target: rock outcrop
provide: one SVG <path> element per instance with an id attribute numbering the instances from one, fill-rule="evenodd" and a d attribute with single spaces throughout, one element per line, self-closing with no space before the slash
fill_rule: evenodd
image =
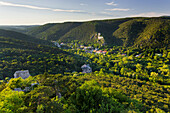
<path id="1" fill-rule="evenodd" d="M 92 69 L 89 65 L 88 63 L 87 65 L 85 64 L 82 66 L 81 67 L 83 71 L 83 73 L 91 73 L 92 71 Z"/>
<path id="2" fill-rule="evenodd" d="M 32 76 L 30 75 L 28 70 L 23 70 L 25 71 L 16 71 L 14 74 L 14 78 L 19 78 L 20 77 L 24 79 L 29 78 L 27 77 Z"/>
<path id="3" fill-rule="evenodd" d="M 19 91 L 17 92 L 22 91 L 24 91 L 20 88 L 14 88 L 14 91 Z"/>

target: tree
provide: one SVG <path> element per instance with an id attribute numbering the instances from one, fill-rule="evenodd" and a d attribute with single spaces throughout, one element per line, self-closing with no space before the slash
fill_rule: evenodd
<path id="1" fill-rule="evenodd" d="M 8 113 L 19 113 L 24 112 L 24 111 L 27 107 L 25 105 L 24 98 L 24 94 L 25 96 L 24 92 L 20 91 L 21 92 L 15 91 L 13 91 L 9 88 L 8 88 L 4 89 L 4 90 L 0 92 L 0 112 L 3 113 L 3 112 Z"/>
<path id="2" fill-rule="evenodd" d="M 158 75 L 159 74 L 155 72 L 151 72 L 150 78 L 148 78 L 154 82 L 156 82 Z"/>
<path id="3" fill-rule="evenodd" d="M 45 108 L 48 107 L 48 101 L 50 101 L 50 97 L 54 95 L 55 91 L 53 90 L 54 89 L 48 86 L 39 86 L 27 94 L 26 95 L 25 99 L 26 105 L 30 107 L 30 109 L 28 110 L 32 111 L 36 111 L 38 107 L 39 110 L 42 110 L 39 108 L 43 108 L 43 110 L 47 109 Z M 42 107 L 43 106 L 45 107 Z"/>
<path id="4" fill-rule="evenodd" d="M 137 62 L 136 68 L 136 72 L 141 73 L 142 69 L 142 65 L 138 63 Z"/>
<path id="5" fill-rule="evenodd" d="M 77 92 L 74 92 L 71 96 L 69 100 L 72 102 L 70 103 L 76 106 L 76 107 L 79 111 L 80 112 L 89 112 L 94 109 L 98 109 L 99 107 L 99 105 L 102 101 L 102 89 L 98 86 L 96 81 L 92 80 L 94 81 L 86 82 L 75 91 Z"/>

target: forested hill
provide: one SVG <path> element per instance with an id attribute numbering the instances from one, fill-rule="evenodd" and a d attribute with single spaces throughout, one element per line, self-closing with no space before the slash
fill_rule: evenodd
<path id="1" fill-rule="evenodd" d="M 59 39 L 68 32 L 74 28 L 77 27 L 83 23 L 73 23 L 69 22 L 71 23 L 60 23 L 48 24 L 41 26 L 35 28 L 28 32 L 28 34 L 33 35 L 31 36 L 36 36 L 36 37 L 48 40 L 57 40 Z"/>
<path id="2" fill-rule="evenodd" d="M 159 18 L 130 18 L 111 20 L 85 22 L 81 23 L 48 24 L 34 29 L 30 33 L 38 38 L 31 37 L 21 33 L 5 30 L 0 30 L 0 113 L 82 113 L 169 113 L 170 81 L 170 49 L 165 48 L 169 46 L 169 18 L 165 17 Z M 99 33 L 105 38 L 105 43 L 116 45 L 124 45 L 108 47 L 106 46 L 100 47 L 92 52 L 88 49 L 84 50 L 80 49 L 77 45 L 82 43 L 83 42 L 98 41 L 94 35 L 94 34 Z M 68 49 L 63 49 L 67 46 L 62 46 L 61 48 L 50 46 L 49 40 L 57 40 L 69 42 L 70 40 L 76 40 L 71 43 L 67 43 Z M 25 79 L 20 78 L 13 78 L 15 71 L 28 70 L 31 76 Z M 150 46 L 153 47 L 165 47 L 163 48 L 148 48 L 144 46 Z M 127 47 L 129 46 L 139 46 L 137 47 Z M 85 45 L 84 49 L 89 47 Z M 137 48 L 141 46 L 145 48 Z M 80 43 L 77 40 L 83 41 Z M 89 46 L 94 44 L 90 43 Z"/>
<path id="3" fill-rule="evenodd" d="M 0 25 L 0 29 L 8 30 L 13 31 L 20 32 L 21 33 L 25 33 L 33 29 L 34 28 L 40 26 L 38 25 Z"/>
<path id="4" fill-rule="evenodd" d="M 18 32 L 7 30 L 0 29 L 0 37 L 4 37 L 5 37 L 7 41 L 7 38 L 9 41 L 9 39 L 13 40 L 17 40 L 29 42 L 38 44 L 47 45 L 51 45 L 53 44 L 49 41 L 36 38 L 35 38 L 31 36 L 26 35 Z M 2 38 L 1 39 L 2 42 Z"/>
<path id="5" fill-rule="evenodd" d="M 150 46 L 154 48 L 157 47 L 163 47 L 170 46 L 169 41 L 170 43 L 170 18 L 140 18 L 138 19 L 133 19 L 129 21 L 123 23 L 119 25 L 119 27 L 113 34 L 116 38 L 120 38 L 123 42 L 123 45 L 126 46 L 134 46 L 132 45 L 139 46 L 143 46 L 141 47 Z"/>
<path id="6" fill-rule="evenodd" d="M 163 47 L 168 46 L 169 48 L 170 33 L 169 28 L 170 30 L 170 17 L 164 17 L 144 18 L 140 17 L 138 18 L 126 18 L 120 19 L 106 20 L 92 21 L 79 23 L 75 22 L 59 23 L 48 24 L 38 27 L 35 28 L 28 32 L 27 33 L 38 38 L 42 38 L 48 40 L 59 40 L 65 42 L 69 42 L 73 40 L 78 40 L 84 42 L 91 42 L 91 41 L 95 42 L 97 40 L 90 40 L 92 36 L 93 36 L 97 33 L 101 33 L 102 36 L 104 36 L 105 41 L 107 44 L 116 45 L 122 45 L 126 47 L 133 46 L 143 46 L 141 47 L 150 46 L 154 47 L 156 46 Z"/>
<path id="7" fill-rule="evenodd" d="M 15 32 L 3 30 L 0 30 L 0 79 L 4 79 L 6 77 L 12 77 L 15 72 L 15 71 L 22 70 L 29 70 L 31 75 L 35 75 L 47 72 L 52 74 L 63 73 L 66 71 L 79 71 L 81 70 L 80 66 L 84 64 L 80 62 L 82 61 L 77 60 L 77 57 L 70 53 L 61 50 L 56 47 L 47 46 L 48 42 L 38 39 L 22 34 Z M 43 45 L 43 44 L 47 44 L 47 45 Z"/>

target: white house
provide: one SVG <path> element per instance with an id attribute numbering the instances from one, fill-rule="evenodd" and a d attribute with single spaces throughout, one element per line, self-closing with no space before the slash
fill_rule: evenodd
<path id="1" fill-rule="evenodd" d="M 157 53 L 154 55 L 158 56 L 162 56 L 162 54 L 161 53 Z"/>
<path id="2" fill-rule="evenodd" d="M 53 44 L 54 42 L 54 45 L 60 48 L 61 48 L 60 44 L 56 41 L 52 41 Z"/>
<path id="3" fill-rule="evenodd" d="M 60 42 L 60 46 L 66 45 L 66 44 L 62 42 L 61 44 Z"/>
<path id="4" fill-rule="evenodd" d="M 102 34 L 100 33 L 98 33 L 98 40 L 105 38 L 104 37 L 100 35 Z"/>
<path id="5" fill-rule="evenodd" d="M 59 48 L 61 48 L 60 44 L 56 42 L 56 46 Z"/>
<path id="6" fill-rule="evenodd" d="M 142 55 L 140 54 L 139 54 L 134 57 L 138 57 Z"/>

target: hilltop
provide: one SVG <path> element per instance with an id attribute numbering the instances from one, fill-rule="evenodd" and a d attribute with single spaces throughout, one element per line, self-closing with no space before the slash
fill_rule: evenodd
<path id="1" fill-rule="evenodd" d="M 11 40 L 17 40 L 29 42 L 37 44 L 48 45 L 52 45 L 52 43 L 46 40 L 39 39 L 25 34 L 13 31 L 0 29 L 0 34 L 1 40 L 2 42 L 2 36 L 4 40 L 5 39 L 4 41 Z"/>
<path id="2" fill-rule="evenodd" d="M 159 17 L 149 18 L 139 17 L 137 18 L 124 18 L 120 19 L 104 20 L 93 21 L 83 22 L 75 22 L 57 23 L 47 24 L 40 26 L 34 28 L 27 32 L 28 35 L 34 36 L 41 39 L 50 40 L 55 40 L 65 42 L 70 42 L 73 40 L 78 40 L 82 42 L 88 43 L 91 42 L 96 43 L 96 40 L 91 39 L 91 37 L 95 35 L 97 33 L 101 33 L 101 34 L 104 38 L 105 42 L 109 45 L 122 46 L 128 47 L 133 46 L 140 47 L 146 47 L 150 46 L 154 48 L 159 46 L 160 47 L 170 47 L 169 43 L 170 31 L 169 32 L 170 26 L 170 18 L 168 17 Z"/>
<path id="3" fill-rule="evenodd" d="M 38 25 L 0 25 L 0 29 L 8 30 L 13 31 L 20 32 L 21 33 L 25 33 L 33 29 L 34 28 L 40 26 Z"/>

